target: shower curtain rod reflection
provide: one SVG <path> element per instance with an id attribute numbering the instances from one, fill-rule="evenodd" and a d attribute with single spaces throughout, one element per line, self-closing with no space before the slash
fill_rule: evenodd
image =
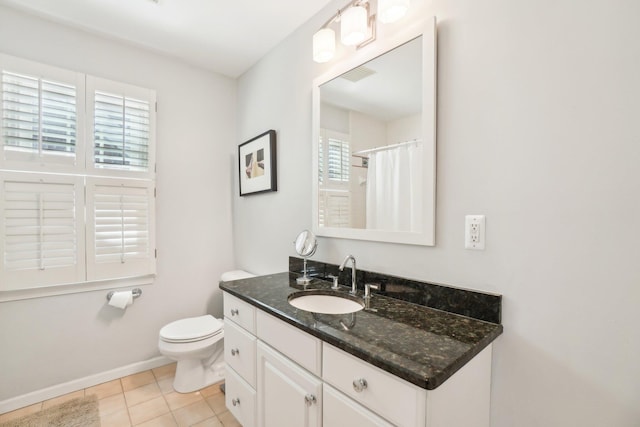
<path id="1" fill-rule="evenodd" d="M 420 143 L 423 141 L 420 139 L 413 139 L 411 140 L 405 141 L 398 143 L 388 145 L 359 151 L 351 153 L 354 156 L 360 156 L 372 153 L 391 149 L 396 148 L 414 143 Z"/>

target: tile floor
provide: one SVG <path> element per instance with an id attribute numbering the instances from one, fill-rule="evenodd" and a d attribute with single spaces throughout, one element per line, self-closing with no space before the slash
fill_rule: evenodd
<path id="1" fill-rule="evenodd" d="M 63 402 L 70 399 L 92 394 L 98 394 L 100 417 L 102 427 L 125 427 L 129 426 L 160 427 L 169 426 L 228 427 L 242 427 L 225 406 L 224 395 L 220 390 L 218 383 L 193 393 L 181 394 L 174 391 L 172 385 L 175 369 L 175 363 L 164 366 L 125 377 L 84 389 L 0 415 L 0 422 L 11 420 Z"/>

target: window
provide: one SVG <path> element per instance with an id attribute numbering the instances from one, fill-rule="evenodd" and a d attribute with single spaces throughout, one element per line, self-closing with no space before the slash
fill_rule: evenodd
<path id="1" fill-rule="evenodd" d="M 88 119 L 91 130 L 91 149 L 87 158 L 87 163 L 93 171 L 99 174 L 109 173 L 108 171 L 120 171 L 121 174 L 135 176 L 153 176 L 153 166 L 154 148 L 152 142 L 155 138 L 155 95 L 149 90 L 88 76 L 87 81 L 88 104 L 93 110 Z"/>
<path id="2" fill-rule="evenodd" d="M 155 259 L 155 249 L 153 231 L 152 202 L 154 198 L 152 183 L 144 181 L 133 181 L 90 178 L 87 187 L 87 233 L 93 237 L 91 245 L 87 247 L 88 269 L 88 278 L 92 280 L 101 280 L 116 277 L 128 277 L 135 276 L 136 272 L 153 271 L 153 263 Z"/>
<path id="3" fill-rule="evenodd" d="M 84 166 L 83 147 L 77 141 L 83 130 L 82 123 L 84 112 L 84 91 L 83 78 L 81 74 L 42 65 L 0 54 L 1 75 L 2 117 L 1 127 L 2 137 L 2 156 L 0 156 L 0 167 L 22 170 L 41 171 L 76 171 L 77 166 Z"/>
<path id="4" fill-rule="evenodd" d="M 349 180 L 349 160 L 350 156 L 349 151 L 349 142 L 343 139 L 329 138 L 327 140 L 327 173 L 329 181 L 348 182 Z"/>
<path id="5" fill-rule="evenodd" d="M 321 128 L 319 146 L 319 184 L 328 187 L 347 187 L 350 179 L 350 148 L 349 135 L 344 134 L 324 129 Z"/>
<path id="6" fill-rule="evenodd" d="M 1 87 L 0 196 L 0 292 L 109 280 L 152 277 L 155 272 L 155 92 L 150 90 L 55 68 L 0 54 Z"/>
<path id="7" fill-rule="evenodd" d="M 17 152 L 32 153 L 66 156 L 75 156 L 76 138 L 76 89 L 73 85 L 2 71 L 2 88 L 5 113 L 3 117 L 3 128 L 5 136 L 5 149 Z"/>
<path id="8" fill-rule="evenodd" d="M 350 170 L 350 139 L 349 135 L 321 128 L 320 139 L 318 146 L 319 162 L 318 178 L 319 182 L 319 225 L 329 227 L 350 227 L 351 222 L 350 211 L 350 194 L 349 190 Z"/>
<path id="9" fill-rule="evenodd" d="M 83 281 L 85 277 L 83 256 L 84 234 L 80 212 L 83 204 L 83 187 L 82 178 L 66 175 L 55 175 L 51 176 L 35 173 L 3 172 L 0 190 L 2 195 L 3 208 L 0 217 L 0 229 L 3 235 L 0 244 L 2 253 L 1 290 L 12 290 Z"/>
<path id="10" fill-rule="evenodd" d="M 339 190 L 325 190 L 319 192 L 319 225 L 325 227 L 351 227 L 350 208 L 350 195 L 348 192 Z"/>

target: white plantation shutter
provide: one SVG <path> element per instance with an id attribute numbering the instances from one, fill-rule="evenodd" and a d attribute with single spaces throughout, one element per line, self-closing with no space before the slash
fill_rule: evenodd
<path id="1" fill-rule="evenodd" d="M 31 288 L 42 288 L 35 295 L 72 292 L 86 285 L 92 288 L 113 287 L 151 283 L 155 270 L 155 140 L 156 111 L 155 91 L 36 63 L 0 53 L 0 302 L 34 295 Z M 56 285 L 74 285 L 55 290 Z"/>
<path id="2" fill-rule="evenodd" d="M 149 163 L 148 153 L 150 132 L 149 127 L 150 106 L 148 102 L 106 93 L 96 92 L 95 96 L 94 113 L 95 124 L 94 131 L 94 164 L 102 166 L 110 166 L 125 167 L 137 170 L 147 170 Z"/>
<path id="3" fill-rule="evenodd" d="M 329 181 L 336 181 L 345 183 L 349 182 L 350 163 L 349 142 L 342 138 L 329 137 L 327 140 L 327 173 Z"/>
<path id="4" fill-rule="evenodd" d="M 344 191 L 334 191 L 329 190 L 325 191 L 321 191 L 319 201 L 319 226 L 330 227 L 350 227 L 350 196 L 348 192 Z"/>
<path id="5" fill-rule="evenodd" d="M 87 75 L 87 87 L 89 131 L 87 157 L 87 169 L 100 176 L 124 177 L 120 179 L 100 178 L 87 178 L 87 280 L 97 280 L 143 276 L 155 274 L 155 198 L 154 194 L 155 158 L 155 91 L 93 77 Z M 144 179 L 125 179 L 129 177 Z"/>
<path id="6" fill-rule="evenodd" d="M 320 191 L 318 193 L 318 226 L 323 227 L 327 226 L 326 225 L 326 195 L 324 192 Z"/>
<path id="7" fill-rule="evenodd" d="M 155 269 L 154 219 L 153 215 L 155 202 L 153 183 L 148 181 L 101 179 L 95 178 L 88 178 L 87 188 L 87 271 L 89 280 L 98 280 L 117 277 L 130 277 L 153 274 Z"/>
<path id="8" fill-rule="evenodd" d="M 66 283 L 73 283 L 84 280 L 84 234 L 82 225 L 83 187 L 82 178 L 66 176 L 43 175 L 14 173 L 4 173 L 1 185 L 2 212 L 0 218 L 0 226 L 4 238 L 0 243 L 0 250 L 2 257 L 0 276 L 3 290 L 20 289 Z"/>
<path id="9" fill-rule="evenodd" d="M 115 175 L 148 176 L 152 173 L 155 166 L 153 161 L 154 155 L 155 123 L 155 92 L 150 90 L 122 84 L 88 76 L 87 81 L 89 100 L 92 148 L 87 157 L 87 162 L 90 168 L 99 169 L 104 173 L 108 171 Z"/>
<path id="10" fill-rule="evenodd" d="M 350 227 L 351 223 L 349 179 L 350 181 L 350 135 L 326 129 L 321 129 L 319 144 L 319 190 L 318 210 L 319 214 L 318 225 L 322 227 Z"/>
<path id="11" fill-rule="evenodd" d="M 84 98 L 83 82 L 79 74 L 21 60 L 0 54 L 0 86 L 2 118 L 1 126 L 2 152 L 0 163 L 8 166 L 37 171 L 63 167 L 67 170 L 73 170 L 84 162 L 82 149 L 77 142 L 82 130 L 81 121 L 83 120 Z M 41 77 L 44 74 L 52 77 Z"/>
<path id="12" fill-rule="evenodd" d="M 349 135 L 326 129 L 321 129 L 318 148 L 318 153 L 319 157 L 318 168 L 319 185 L 328 188 L 348 188 L 350 177 L 350 139 Z"/>
<path id="13" fill-rule="evenodd" d="M 327 194 L 327 212 L 326 214 L 328 227 L 350 227 L 350 200 L 348 194 Z"/>
<path id="14" fill-rule="evenodd" d="M 321 130 L 320 133 L 318 147 L 318 185 L 321 186 L 324 184 L 325 178 L 325 169 L 324 165 L 325 161 L 324 152 L 324 139 L 325 139 L 323 130 Z"/>

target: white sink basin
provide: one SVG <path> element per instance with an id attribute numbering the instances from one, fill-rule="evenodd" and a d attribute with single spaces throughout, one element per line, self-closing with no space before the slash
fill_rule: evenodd
<path id="1" fill-rule="evenodd" d="M 321 293 L 317 293 L 313 291 L 302 291 L 291 294 L 288 299 L 289 303 L 296 308 L 315 313 L 328 314 L 345 314 L 357 312 L 364 308 L 364 304 L 354 298 L 353 299 L 346 295 L 342 295 Z"/>

